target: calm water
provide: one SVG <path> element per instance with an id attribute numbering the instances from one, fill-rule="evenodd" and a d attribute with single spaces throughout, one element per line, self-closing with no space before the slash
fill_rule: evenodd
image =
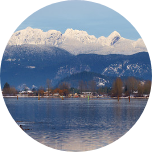
<path id="1" fill-rule="evenodd" d="M 75 150 L 80 151 L 97 149 L 107 145 L 113 142 L 118 139 L 126 133 L 136 122 L 142 113 L 144 109 L 148 99 L 132 99 L 129 104 L 128 99 L 122 99 L 118 102 L 117 100 L 113 99 L 106 100 L 101 99 L 97 100 L 77 99 L 67 99 L 63 100 L 59 99 L 42 98 L 38 102 L 37 98 L 20 98 L 17 101 L 16 98 L 5 98 L 6 105 L 12 116 L 17 123 L 22 125 L 26 133 L 36 140 L 43 144 L 56 149 L 69 151 L 73 151 Z"/>

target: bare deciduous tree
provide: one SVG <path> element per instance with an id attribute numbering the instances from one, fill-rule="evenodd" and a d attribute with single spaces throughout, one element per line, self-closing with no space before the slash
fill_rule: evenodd
<path id="1" fill-rule="evenodd" d="M 144 93 L 146 94 L 150 94 L 151 86 L 151 81 L 149 80 L 147 80 L 144 85 Z"/>
<path id="2" fill-rule="evenodd" d="M 144 90 L 144 83 L 143 82 L 139 82 L 138 85 L 138 96 L 143 96 Z"/>
<path id="3" fill-rule="evenodd" d="M 15 87 L 10 87 L 10 85 L 6 82 L 4 85 L 3 90 L 3 94 L 4 96 L 9 95 L 13 95 L 13 96 L 17 95 L 17 89 L 16 91 Z"/>
<path id="4" fill-rule="evenodd" d="M 38 92 L 39 95 L 44 96 L 44 87 L 40 86 L 42 87 L 39 87 Z"/>
<path id="5" fill-rule="evenodd" d="M 65 89 L 69 90 L 70 86 L 70 84 L 66 82 L 63 82 L 59 84 L 59 88 L 62 90 Z"/>
<path id="6" fill-rule="evenodd" d="M 48 79 L 46 81 L 47 89 L 48 93 L 48 97 L 51 91 L 52 84 L 52 80 Z"/>
<path id="7" fill-rule="evenodd" d="M 126 96 L 130 96 L 134 91 L 137 91 L 139 81 L 137 80 L 133 77 L 129 77 L 124 83 L 125 84 L 125 88 L 124 92 Z"/>
<path id="8" fill-rule="evenodd" d="M 113 96 L 117 96 L 118 98 L 122 95 L 122 91 L 123 83 L 121 79 L 122 78 L 117 78 L 114 82 L 113 84 L 112 91 Z"/>
<path id="9" fill-rule="evenodd" d="M 87 86 L 85 82 L 82 80 L 80 81 L 79 82 L 79 89 L 81 93 L 84 91 L 86 91 Z"/>
<path id="10" fill-rule="evenodd" d="M 88 85 L 89 91 L 94 92 L 96 91 L 96 82 L 93 80 L 92 80 L 88 82 Z"/>

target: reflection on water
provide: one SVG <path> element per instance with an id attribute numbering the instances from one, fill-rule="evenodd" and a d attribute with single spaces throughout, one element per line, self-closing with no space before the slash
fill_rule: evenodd
<path id="1" fill-rule="evenodd" d="M 18 124 L 22 125 L 22 126 L 26 133 L 36 140 L 43 144 L 56 149 L 70 151 L 75 150 L 80 151 L 97 149 L 107 145 L 113 142 L 118 139 L 122 136 L 133 126 L 140 116 L 143 111 L 145 106 L 147 102 L 147 99 L 134 99 L 129 103 L 127 99 L 122 99 L 118 102 L 119 101 L 113 99 L 105 100 L 92 100 L 88 101 L 87 99 L 68 99 L 62 100 L 58 99 L 44 98 L 39 101 L 35 98 L 20 98 L 17 100 L 14 98 L 4 98 L 6 104 L 12 116 Z"/>

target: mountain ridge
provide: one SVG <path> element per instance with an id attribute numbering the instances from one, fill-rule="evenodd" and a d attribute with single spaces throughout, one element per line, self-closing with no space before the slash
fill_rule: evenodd
<path id="1" fill-rule="evenodd" d="M 58 87 L 61 83 L 65 82 L 69 84 L 71 86 L 69 87 L 78 88 L 79 86 L 79 84 L 82 80 L 84 83 L 88 83 L 88 82 L 93 80 L 96 84 L 97 87 L 112 87 L 113 83 L 116 79 L 118 77 L 114 76 L 108 76 L 100 74 L 101 73 L 91 72 L 84 71 L 82 72 L 73 74 L 62 79 L 61 79 L 55 87 Z M 124 81 L 125 79 L 126 81 L 128 77 L 124 76 L 123 76 L 120 78 Z M 143 79 L 137 77 L 133 77 L 137 80 L 141 80 L 142 81 Z"/>
<path id="2" fill-rule="evenodd" d="M 142 39 L 140 38 L 136 41 L 123 38 L 117 31 L 112 32 L 108 37 L 100 36 L 102 37 L 97 38 L 93 35 L 89 35 L 86 31 L 67 29 L 63 35 L 60 31 L 54 30 L 50 30 L 46 32 L 44 32 L 40 29 L 34 29 L 30 27 L 27 27 L 27 28 L 16 32 L 13 34 L 8 43 L 8 45 L 21 45 L 25 44 L 40 45 L 48 45 L 58 47 L 66 50 L 70 53 L 75 55 L 82 54 L 90 54 L 90 53 L 103 55 L 112 54 L 122 54 L 129 55 L 134 54 L 140 52 L 147 52 L 147 50 L 145 45 Z"/>
<path id="3" fill-rule="evenodd" d="M 93 72 L 99 73 L 106 76 L 118 77 L 127 76 L 133 76 L 151 80 L 151 66 L 149 56 L 147 52 L 143 52 L 132 55 L 108 54 L 110 55 L 87 54 L 83 54 L 75 55 L 71 54 L 67 51 L 59 48 L 50 46 L 20 45 L 19 46 L 15 45 L 16 46 L 7 46 L 3 56 L 1 67 L 1 81 L 2 87 L 6 81 L 11 85 L 15 86 L 15 87 L 21 84 L 26 84 L 29 86 L 35 85 L 36 86 L 41 86 L 46 84 L 46 79 L 52 79 L 52 85 L 55 85 L 62 79 L 73 74 L 79 73 L 84 71 Z"/>

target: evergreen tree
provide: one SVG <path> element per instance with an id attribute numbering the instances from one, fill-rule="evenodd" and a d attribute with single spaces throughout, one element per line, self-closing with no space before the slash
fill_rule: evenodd
<path id="1" fill-rule="evenodd" d="M 10 88 L 10 85 L 6 82 L 4 85 L 3 89 L 5 89 L 8 88 L 6 89 Z"/>
<path id="2" fill-rule="evenodd" d="M 7 95 L 10 94 L 10 86 L 7 82 L 4 84 L 3 91 L 3 95 Z"/>

